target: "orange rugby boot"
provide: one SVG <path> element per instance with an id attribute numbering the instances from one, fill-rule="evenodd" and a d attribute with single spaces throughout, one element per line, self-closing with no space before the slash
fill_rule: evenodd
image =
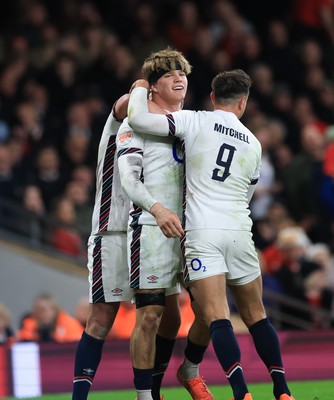
<path id="1" fill-rule="evenodd" d="M 181 375 L 181 367 L 183 366 L 180 366 L 177 372 L 177 378 L 179 382 L 190 394 L 193 400 L 214 400 L 214 398 L 211 392 L 207 386 L 204 380 L 201 376 L 188 380 L 183 379 Z"/>
<path id="2" fill-rule="evenodd" d="M 243 400 L 253 400 L 252 397 L 253 396 L 249 393 L 246 393 Z M 230 399 L 233 400 L 235 399 Z"/>

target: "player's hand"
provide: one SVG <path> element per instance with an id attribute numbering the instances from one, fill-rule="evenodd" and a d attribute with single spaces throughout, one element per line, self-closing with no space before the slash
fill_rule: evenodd
<path id="1" fill-rule="evenodd" d="M 149 85 L 148 81 L 147 81 L 144 79 L 139 79 L 135 81 L 132 85 L 130 89 L 130 94 L 132 91 L 133 90 L 138 87 L 143 87 L 148 90 L 149 89 Z"/>
<path id="2" fill-rule="evenodd" d="M 160 228 L 166 237 L 171 238 L 182 237 L 184 234 L 180 220 L 177 214 L 160 204 L 161 203 L 156 203 L 151 207 L 150 212 L 155 218 Z"/>

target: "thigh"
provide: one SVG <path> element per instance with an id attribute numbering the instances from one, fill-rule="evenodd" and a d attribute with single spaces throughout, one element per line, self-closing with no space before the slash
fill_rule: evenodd
<path id="1" fill-rule="evenodd" d="M 88 261 L 87 265 L 89 272 L 89 299 L 90 303 L 102 303 L 113 302 L 130 301 L 133 297 L 133 292 L 130 288 L 129 283 L 129 272 L 127 260 L 127 236 L 125 232 L 118 232 L 118 233 L 106 235 L 95 235 L 90 237 L 88 241 Z"/>
<path id="2" fill-rule="evenodd" d="M 128 236 L 129 261 L 130 265 L 130 284 L 133 289 L 148 289 L 171 288 L 177 285 L 177 275 L 180 271 L 180 244 L 179 239 L 166 238 L 163 234 L 158 226 L 152 225 L 144 225 L 138 230 L 134 231 L 130 230 Z"/>
<path id="3" fill-rule="evenodd" d="M 262 319 L 266 317 L 266 314 L 262 299 L 262 281 L 261 276 L 259 276 L 251 282 L 246 284 L 230 286 L 235 298 L 239 311 L 241 317 L 245 324 L 248 328 L 255 323 Z"/>
<path id="4" fill-rule="evenodd" d="M 225 275 L 221 274 L 193 281 L 189 285 L 192 295 L 195 301 L 202 311 L 207 325 L 210 325 L 212 321 L 219 319 L 229 319 L 230 315 L 226 294 L 226 282 Z"/>

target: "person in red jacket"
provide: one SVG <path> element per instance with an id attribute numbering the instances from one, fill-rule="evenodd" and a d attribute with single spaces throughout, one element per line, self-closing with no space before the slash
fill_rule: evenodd
<path id="1" fill-rule="evenodd" d="M 80 340 L 83 331 L 83 327 L 78 320 L 71 316 L 59 307 L 54 297 L 50 294 L 46 293 L 42 293 L 35 298 L 32 313 L 24 318 L 23 318 L 21 327 L 17 332 L 17 340 L 22 341 L 47 342 L 68 342 Z"/>

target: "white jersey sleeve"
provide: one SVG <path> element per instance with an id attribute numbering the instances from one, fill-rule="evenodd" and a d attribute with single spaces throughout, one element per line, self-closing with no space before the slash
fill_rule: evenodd
<path id="1" fill-rule="evenodd" d="M 120 171 L 120 176 L 122 188 L 127 195 L 134 204 L 148 212 L 156 202 L 144 185 L 142 172 L 143 168 L 144 139 L 139 134 L 138 136 L 128 124 L 125 119 L 119 130 L 116 141 L 117 143 L 117 154 Z"/>
<path id="2" fill-rule="evenodd" d="M 116 135 L 121 123 L 116 120 L 111 112 L 105 124 L 99 144 L 97 165 L 96 172 L 96 186 L 95 203 L 92 218 L 92 234 L 96 234 L 103 233 L 107 231 L 126 231 L 127 229 L 130 201 L 121 188 L 116 152 Z"/>
<path id="3" fill-rule="evenodd" d="M 158 136 L 169 136 L 169 131 L 168 121 L 163 114 L 154 114 L 149 113 L 147 98 L 147 90 L 142 87 L 136 87 L 131 93 L 128 105 L 128 121 L 129 125 L 133 128 L 135 132 L 140 133 L 152 133 Z"/>

